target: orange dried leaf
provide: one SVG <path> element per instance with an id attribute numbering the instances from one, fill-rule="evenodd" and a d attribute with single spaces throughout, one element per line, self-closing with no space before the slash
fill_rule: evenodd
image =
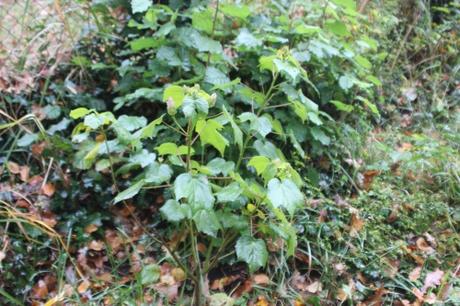
<path id="1" fill-rule="evenodd" d="M 55 188 L 54 184 L 50 183 L 47 183 L 43 185 L 41 189 L 43 194 L 49 197 L 51 197 L 55 192 Z"/>
<path id="2" fill-rule="evenodd" d="M 409 279 L 412 281 L 416 281 L 420 276 L 422 268 L 421 266 L 418 266 L 409 273 Z"/>
<path id="3" fill-rule="evenodd" d="M 265 274 L 257 274 L 253 276 L 253 280 L 255 284 L 260 285 L 267 285 L 271 282 L 270 281 L 269 277 Z"/>
<path id="4" fill-rule="evenodd" d="M 78 287 L 77 289 L 78 293 L 82 294 L 82 293 L 86 292 L 89 288 L 91 284 L 88 280 L 85 279 Z"/>

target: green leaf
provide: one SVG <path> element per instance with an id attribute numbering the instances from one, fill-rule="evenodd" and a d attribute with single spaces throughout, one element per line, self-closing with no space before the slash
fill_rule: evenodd
<path id="1" fill-rule="evenodd" d="M 351 34 L 344 23 L 336 20 L 328 20 L 327 22 L 326 20 L 325 28 L 334 34 L 340 37 L 346 37 L 351 35 Z"/>
<path id="2" fill-rule="evenodd" d="M 339 85 L 343 90 L 347 91 L 351 88 L 353 87 L 354 83 L 354 79 L 348 75 L 344 75 L 339 78 Z"/>
<path id="3" fill-rule="evenodd" d="M 200 139 L 202 144 L 210 144 L 218 150 L 222 156 L 224 155 L 225 147 L 228 146 L 228 140 L 222 136 L 219 132 L 223 127 L 220 123 L 213 119 L 207 120 L 201 119 L 197 121 L 195 131 L 200 135 Z"/>
<path id="4" fill-rule="evenodd" d="M 268 258 L 268 252 L 265 243 L 262 239 L 256 239 L 252 237 L 248 236 L 243 236 L 238 239 L 235 249 L 238 259 L 247 263 L 251 272 L 253 272 L 259 268 L 265 266 L 267 262 Z"/>
<path id="5" fill-rule="evenodd" d="M 129 199 L 137 195 L 144 185 L 145 184 L 144 180 L 141 180 L 136 183 L 132 185 L 128 188 L 121 192 L 116 196 L 114 200 L 114 204 L 124 200 Z"/>
<path id="6" fill-rule="evenodd" d="M 253 113 L 249 112 L 245 112 L 238 116 L 238 117 L 242 122 L 249 121 L 251 122 L 250 126 L 250 130 L 258 132 L 262 137 L 264 137 L 272 131 L 272 125 L 270 119 L 264 116 L 260 117 L 258 117 Z"/>
<path id="7" fill-rule="evenodd" d="M 192 26 L 195 28 L 208 34 L 212 34 L 213 22 L 213 16 L 212 12 L 208 9 L 201 11 L 195 11 L 192 15 Z"/>
<path id="8" fill-rule="evenodd" d="M 176 201 L 178 201 L 183 198 L 186 198 L 191 205 L 196 208 L 201 207 L 208 209 L 212 208 L 215 200 L 212 194 L 211 188 L 208 181 L 207 177 L 203 175 L 192 176 L 191 174 L 187 173 L 183 173 L 177 177 L 174 183 L 174 190 Z"/>
<path id="9" fill-rule="evenodd" d="M 318 27 L 310 25 L 300 24 L 295 28 L 295 32 L 302 35 L 306 35 L 308 36 L 316 33 L 320 31 L 322 29 Z"/>
<path id="10" fill-rule="evenodd" d="M 183 87 L 176 85 L 172 85 L 167 87 L 164 91 L 163 96 L 163 102 L 167 102 L 170 97 L 173 101 L 176 108 L 179 108 L 182 104 L 185 97 L 185 91 Z"/>
<path id="11" fill-rule="evenodd" d="M 255 102 L 259 105 L 263 105 L 265 101 L 265 95 L 260 92 L 256 91 L 245 85 L 243 85 L 239 87 L 238 92 L 244 99 L 244 101 L 253 104 L 253 102 Z"/>
<path id="12" fill-rule="evenodd" d="M 235 142 L 238 146 L 241 151 L 243 148 L 243 134 L 241 130 L 234 120 L 232 115 L 226 110 L 225 106 L 223 106 L 223 111 L 224 115 L 230 123 L 233 131 L 234 140 Z"/>
<path id="13" fill-rule="evenodd" d="M 337 100 L 331 100 L 331 103 L 335 105 L 338 110 L 341 111 L 348 112 L 348 113 L 353 111 L 355 106 L 347 104 Z"/>
<path id="14" fill-rule="evenodd" d="M 143 267 L 141 273 L 141 281 L 142 285 L 148 285 L 157 282 L 160 278 L 161 272 L 160 267 L 156 264 L 150 264 Z"/>
<path id="15" fill-rule="evenodd" d="M 196 49 L 201 52 L 222 53 L 223 51 L 222 47 L 220 43 L 202 34 L 196 30 L 192 28 L 188 27 L 178 28 L 177 32 L 179 40 L 186 46 L 192 48 Z"/>
<path id="16" fill-rule="evenodd" d="M 157 48 L 162 45 L 166 42 L 164 39 L 160 39 L 152 37 L 143 37 L 136 39 L 129 42 L 132 51 L 137 52 L 147 49 Z"/>
<path id="17" fill-rule="evenodd" d="M 209 108 L 209 103 L 204 99 L 200 97 L 198 97 L 186 96 L 183 101 L 182 110 L 186 118 L 195 118 L 198 113 L 204 114 L 208 114 Z"/>
<path id="18" fill-rule="evenodd" d="M 277 59 L 276 55 L 272 55 L 270 56 L 263 56 L 259 58 L 259 64 L 260 70 L 268 70 L 272 72 L 273 73 L 277 71 L 276 68 L 274 61 Z"/>
<path id="19" fill-rule="evenodd" d="M 220 10 L 227 16 L 239 18 L 244 20 L 248 18 L 251 13 L 251 12 L 249 7 L 245 5 L 227 4 L 223 4 L 220 6 Z"/>
<path id="20" fill-rule="evenodd" d="M 162 123 L 162 120 L 163 116 L 160 117 L 154 120 L 146 126 L 140 130 L 140 138 L 143 139 L 148 138 L 152 138 L 154 134 L 156 126 Z"/>
<path id="21" fill-rule="evenodd" d="M 122 115 L 117 119 L 118 123 L 122 125 L 126 130 L 130 131 L 130 132 L 138 129 L 143 127 L 147 124 L 147 120 L 145 117 L 141 116 L 132 116 Z"/>
<path id="22" fill-rule="evenodd" d="M 254 36 L 247 28 L 242 28 L 239 33 L 235 40 L 235 44 L 239 47 L 243 46 L 249 48 L 254 48 L 258 47 L 262 45 L 262 41 Z"/>
<path id="23" fill-rule="evenodd" d="M 330 0 L 336 4 L 348 9 L 355 11 L 356 9 L 356 1 L 354 0 Z"/>
<path id="24" fill-rule="evenodd" d="M 177 201 L 170 199 L 160 208 L 160 211 L 167 220 L 171 222 L 177 222 L 181 220 L 186 218 L 186 214 L 184 212 L 186 204 L 179 204 Z"/>
<path id="25" fill-rule="evenodd" d="M 218 69 L 214 67 L 208 67 L 205 73 L 205 77 L 204 81 L 210 84 L 215 85 L 221 85 L 225 84 L 230 83 L 230 80 L 227 75 Z"/>
<path id="26" fill-rule="evenodd" d="M 201 209 L 194 214 L 193 219 L 198 230 L 199 231 L 216 238 L 218 230 L 222 227 L 214 211 L 213 210 Z"/>
<path id="27" fill-rule="evenodd" d="M 360 55 L 356 55 L 354 59 L 360 66 L 366 69 L 370 69 L 372 68 L 372 64 L 371 63 L 368 59 Z"/>
<path id="28" fill-rule="evenodd" d="M 226 176 L 227 175 L 232 171 L 234 170 L 235 164 L 233 161 L 225 161 L 224 159 L 220 158 L 215 158 L 209 162 L 206 166 L 210 171 L 212 175 L 217 175 L 221 173 Z"/>
<path id="29" fill-rule="evenodd" d="M 69 115 L 72 119 L 78 119 L 85 116 L 93 111 L 86 108 L 82 107 L 79 108 L 77 108 L 71 111 Z"/>
<path id="30" fill-rule="evenodd" d="M 234 201 L 242 194 L 243 190 L 238 182 L 234 182 L 230 184 L 221 189 L 217 194 L 218 203 L 219 202 L 232 202 Z"/>
<path id="31" fill-rule="evenodd" d="M 284 208 L 292 215 L 294 214 L 295 210 L 303 205 L 304 199 L 303 195 L 295 184 L 289 179 L 285 179 L 281 181 L 276 178 L 274 178 L 269 181 L 268 186 L 268 191 L 267 196 L 271 203 L 277 208 Z"/>
<path id="32" fill-rule="evenodd" d="M 142 151 L 138 152 L 134 155 L 130 157 L 129 161 L 133 163 L 141 165 L 142 168 L 144 168 L 149 165 L 153 163 L 155 161 L 156 155 L 153 153 L 148 152 L 147 150 L 143 149 Z"/>
<path id="33" fill-rule="evenodd" d="M 308 114 L 307 115 L 309 120 L 316 125 L 322 125 L 323 123 L 321 119 L 320 118 L 317 113 L 313 112 L 308 112 Z"/>
<path id="34" fill-rule="evenodd" d="M 26 133 L 28 134 L 24 134 L 21 138 L 18 139 L 17 144 L 20 147 L 26 147 L 30 145 L 38 139 L 38 134 L 32 134 Z"/>
<path id="35" fill-rule="evenodd" d="M 173 173 L 172 169 L 167 165 L 165 164 L 160 164 L 156 162 L 154 162 L 146 169 L 145 174 L 144 182 L 148 183 L 152 183 L 159 184 L 168 181 L 171 177 Z"/>
<path id="36" fill-rule="evenodd" d="M 159 155 L 184 155 L 188 154 L 188 147 L 184 145 L 182 145 L 178 147 L 176 144 L 172 143 L 164 143 L 159 146 L 155 148 L 157 150 Z M 191 153 L 193 156 L 194 152 L 194 150 L 192 147 L 191 149 Z"/>
<path id="37" fill-rule="evenodd" d="M 251 166 L 255 168 L 258 175 L 261 175 L 266 169 L 271 162 L 270 159 L 265 156 L 255 156 L 251 158 L 248 164 L 248 166 Z"/>
<path id="38" fill-rule="evenodd" d="M 324 145 L 326 145 L 326 146 L 330 144 L 330 138 L 325 134 L 323 130 L 317 127 L 314 127 L 310 129 L 310 132 L 314 139 L 319 141 L 320 142 Z"/>
<path id="39" fill-rule="evenodd" d="M 180 66 L 182 65 L 182 61 L 176 53 L 175 49 L 171 47 L 165 46 L 163 46 L 158 49 L 156 56 L 157 58 L 158 59 L 165 62 L 170 66 Z"/>

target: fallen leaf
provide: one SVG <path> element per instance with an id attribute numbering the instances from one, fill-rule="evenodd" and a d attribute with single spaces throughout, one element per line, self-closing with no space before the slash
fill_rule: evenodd
<path id="1" fill-rule="evenodd" d="M 20 165 L 14 162 L 10 161 L 9 161 L 7 165 L 8 170 L 13 174 L 19 174 L 20 172 L 20 170 L 21 166 L 18 166 Z"/>
<path id="2" fill-rule="evenodd" d="M 318 293 L 322 291 L 322 284 L 318 281 L 314 281 L 314 282 L 308 285 L 306 289 L 309 293 Z"/>
<path id="3" fill-rule="evenodd" d="M 101 241 L 100 241 L 93 240 L 89 243 L 88 248 L 95 251 L 100 251 L 104 249 L 104 243 Z"/>
<path id="4" fill-rule="evenodd" d="M 0 264 L 6 256 L 5 252 L 1 251 L 0 252 Z"/>
<path id="5" fill-rule="evenodd" d="M 92 223 L 92 224 L 87 225 L 84 229 L 85 233 L 90 234 L 96 231 L 97 231 L 98 227 L 98 226 Z"/>
<path id="6" fill-rule="evenodd" d="M 50 183 L 47 183 L 43 185 L 41 189 L 43 194 L 49 197 L 51 197 L 55 192 L 55 188 L 54 184 Z"/>
<path id="7" fill-rule="evenodd" d="M 174 277 L 175 281 L 180 282 L 185 280 L 186 278 L 186 273 L 180 268 L 173 268 L 171 271 L 171 275 Z"/>
<path id="8" fill-rule="evenodd" d="M 420 276 L 420 275 L 422 268 L 421 266 L 417 266 L 416 268 L 412 270 L 409 274 L 409 280 L 414 281 L 416 281 Z"/>
<path id="9" fill-rule="evenodd" d="M 44 280 L 39 280 L 37 284 L 32 288 L 32 297 L 36 299 L 43 299 L 47 297 L 48 293 L 48 288 Z"/>
<path id="10" fill-rule="evenodd" d="M 255 284 L 260 285 L 267 285 L 271 282 L 270 281 L 269 277 L 265 274 L 257 274 L 253 276 L 253 280 Z"/>
<path id="11" fill-rule="evenodd" d="M 365 301 L 365 305 L 373 306 L 377 306 L 382 305 L 382 297 L 389 292 L 385 288 L 380 286 L 370 298 Z"/>
<path id="12" fill-rule="evenodd" d="M 88 290 L 91 284 L 86 278 L 82 283 L 81 282 L 77 289 L 78 293 L 82 294 Z"/>
<path id="13" fill-rule="evenodd" d="M 352 237 L 357 236 L 359 231 L 363 228 L 364 224 L 364 222 L 359 216 L 357 213 L 352 213 L 351 219 L 350 230 L 350 234 Z"/>
<path id="14" fill-rule="evenodd" d="M 380 174 L 380 171 L 376 170 L 368 170 L 363 173 L 364 178 L 363 181 L 363 187 L 365 190 L 369 190 L 375 177 Z"/>
<path id="15" fill-rule="evenodd" d="M 416 241 L 416 245 L 419 250 L 429 255 L 430 255 L 436 252 L 435 251 L 427 242 L 424 237 L 419 237 Z"/>
<path id="16" fill-rule="evenodd" d="M 423 292 L 427 292 L 425 291 L 429 288 L 433 288 L 439 285 L 440 285 L 442 277 L 444 276 L 444 272 L 442 270 L 438 269 L 436 269 L 436 270 L 427 274 L 425 278 L 424 285 L 421 290 Z"/>
<path id="17" fill-rule="evenodd" d="M 256 303 L 255 302 L 255 306 L 269 306 L 269 304 L 267 300 L 264 296 L 259 296 Z"/>

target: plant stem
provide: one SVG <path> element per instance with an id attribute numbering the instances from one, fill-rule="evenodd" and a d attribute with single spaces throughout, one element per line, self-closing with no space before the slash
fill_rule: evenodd
<path id="1" fill-rule="evenodd" d="M 199 258 L 199 254 L 196 236 L 194 229 L 194 226 L 192 221 L 190 219 L 189 223 L 190 231 L 190 236 L 192 247 L 192 252 L 194 260 L 196 265 L 195 278 L 196 279 L 195 286 L 196 286 L 195 291 L 195 304 L 193 305 L 201 306 L 202 304 L 201 300 L 202 294 L 202 274 L 201 263 Z"/>

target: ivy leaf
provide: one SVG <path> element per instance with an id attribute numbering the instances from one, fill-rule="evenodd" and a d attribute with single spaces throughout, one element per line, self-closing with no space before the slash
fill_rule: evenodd
<path id="1" fill-rule="evenodd" d="M 248 166 L 251 166 L 255 168 L 258 175 L 261 175 L 266 169 L 271 162 L 270 159 L 264 156 L 255 156 L 251 158 L 248 164 Z"/>
<path id="2" fill-rule="evenodd" d="M 330 144 L 330 137 L 329 137 L 325 134 L 323 130 L 317 127 L 314 127 L 310 129 L 310 132 L 314 139 L 319 141 L 320 142 L 324 145 L 326 145 L 326 146 Z"/>
<path id="3" fill-rule="evenodd" d="M 138 164 L 143 168 L 151 164 L 155 161 L 156 155 L 153 153 L 149 153 L 147 150 L 143 149 L 143 150 L 134 155 L 129 158 L 130 162 L 137 164 Z"/>
<path id="4" fill-rule="evenodd" d="M 242 28 L 239 33 L 235 40 L 235 44 L 239 47 L 243 46 L 249 48 L 254 48 L 258 47 L 262 45 L 262 41 L 261 40 L 256 38 L 247 28 Z"/>
<path id="5" fill-rule="evenodd" d="M 217 194 L 217 198 L 219 202 L 232 202 L 236 200 L 241 194 L 243 190 L 239 184 L 240 183 L 234 182 L 230 184 L 221 189 Z"/>
<path id="6" fill-rule="evenodd" d="M 93 111 L 86 108 L 82 107 L 79 108 L 77 108 L 71 111 L 69 115 L 72 119 L 78 119 L 85 116 Z"/>
<path id="7" fill-rule="evenodd" d="M 229 173 L 234 170 L 235 164 L 233 161 L 225 161 L 224 159 L 220 158 L 215 158 L 209 162 L 206 166 L 210 171 L 212 175 L 217 175 L 221 173 L 226 176 Z"/>
<path id="8" fill-rule="evenodd" d="M 249 121 L 251 122 L 250 126 L 250 130 L 256 131 L 257 132 L 263 137 L 264 137 L 272 131 L 272 126 L 271 122 L 266 116 L 258 117 L 253 113 L 249 112 L 245 112 L 238 116 L 238 117 L 242 122 Z"/>
<path id="9" fill-rule="evenodd" d="M 160 209 L 160 211 L 167 220 L 171 222 L 177 222 L 185 218 L 186 218 L 186 214 L 184 213 L 186 204 L 180 204 L 176 201 L 172 199 L 169 199 Z"/>
<path id="10" fill-rule="evenodd" d="M 213 85 L 221 85 L 226 84 L 230 82 L 230 80 L 227 75 L 218 69 L 214 67 L 208 67 L 205 73 L 205 77 L 204 81 Z"/>
<path id="11" fill-rule="evenodd" d="M 147 11 L 152 4 L 152 1 L 150 0 L 131 0 L 131 5 L 133 14 L 137 13 L 141 13 Z"/>
<path id="12" fill-rule="evenodd" d="M 132 185 L 128 188 L 121 192 L 116 196 L 114 200 L 114 204 L 115 204 L 121 201 L 132 198 L 133 197 L 138 194 L 141 189 L 144 185 L 145 184 L 144 180 L 141 180 L 136 183 Z"/>
<path id="13" fill-rule="evenodd" d="M 159 155 L 184 155 L 188 154 L 188 147 L 184 145 L 179 146 L 179 147 L 174 143 L 164 143 L 159 146 L 155 148 L 158 152 Z M 191 153 L 193 156 L 194 152 L 194 150 L 192 147 L 191 149 Z"/>
<path id="14" fill-rule="evenodd" d="M 118 123 L 122 125 L 126 130 L 130 131 L 130 132 L 138 129 L 143 127 L 147 124 L 147 120 L 145 117 L 141 116 L 132 116 L 122 115 L 117 119 Z"/>
<path id="15" fill-rule="evenodd" d="M 354 82 L 353 78 L 347 75 L 344 75 L 339 78 L 339 85 L 343 90 L 348 91 L 348 89 L 352 88 L 354 84 Z"/>
<path id="16" fill-rule="evenodd" d="M 200 135 L 200 139 L 203 144 L 210 144 L 218 150 L 223 157 L 225 148 L 228 144 L 228 140 L 222 136 L 219 132 L 223 127 L 222 125 L 215 120 L 212 119 L 208 120 L 201 119 L 197 121 L 196 128 L 196 132 Z"/>
<path id="17" fill-rule="evenodd" d="M 174 190 L 176 201 L 178 201 L 183 198 L 186 198 L 190 204 L 196 208 L 201 207 L 208 209 L 212 208 L 215 200 L 212 194 L 211 188 L 208 181 L 207 177 L 203 175 L 192 176 L 191 174 L 187 173 L 183 173 L 177 177 L 174 183 Z"/>
<path id="18" fill-rule="evenodd" d="M 295 184 L 289 179 L 285 179 L 282 181 L 276 178 L 274 178 L 269 181 L 268 186 L 268 191 L 267 196 L 271 203 L 277 208 L 281 207 L 284 208 L 292 215 L 294 214 L 295 210 L 303 204 L 303 195 Z"/>
<path id="19" fill-rule="evenodd" d="M 157 282 L 159 279 L 161 274 L 160 267 L 156 264 L 150 264 L 145 266 L 144 266 L 141 272 L 141 281 L 142 285 L 148 285 Z"/>
<path id="20" fill-rule="evenodd" d="M 196 49 L 201 52 L 222 53 L 223 50 L 221 45 L 219 42 L 201 34 L 196 30 L 192 28 L 186 27 L 182 27 L 177 30 L 178 37 L 181 42 L 187 47 Z"/>
<path id="21" fill-rule="evenodd" d="M 234 140 L 235 142 L 238 146 L 241 151 L 243 148 L 243 134 L 241 130 L 234 120 L 232 115 L 226 110 L 225 105 L 223 108 L 224 115 L 230 123 L 233 131 Z"/>
<path id="22" fill-rule="evenodd" d="M 146 169 L 145 174 L 144 182 L 148 183 L 152 183 L 159 184 L 169 180 L 171 177 L 173 173 L 172 169 L 167 165 L 165 164 L 160 164 L 156 162 L 154 162 Z"/>
<path id="23" fill-rule="evenodd" d="M 176 108 L 180 107 L 182 104 L 185 97 L 185 91 L 183 87 L 175 85 L 172 85 L 167 87 L 164 91 L 163 96 L 163 101 L 166 102 L 171 98 L 173 101 Z"/>
<path id="24" fill-rule="evenodd" d="M 327 22 L 326 20 L 325 28 L 334 34 L 340 37 L 346 37 L 351 35 L 351 34 L 344 23 L 336 20 L 328 20 Z"/>
<path id="25" fill-rule="evenodd" d="M 197 11 L 192 14 L 192 26 L 195 28 L 208 34 L 212 34 L 213 22 L 213 16 L 212 12 L 208 9 L 201 11 Z"/>
<path id="26" fill-rule="evenodd" d="M 251 12 L 248 6 L 244 5 L 228 4 L 223 4 L 220 9 L 226 16 L 235 17 L 239 18 L 244 20 L 248 18 L 251 13 Z"/>
<path id="27" fill-rule="evenodd" d="M 335 105 L 337 109 L 337 110 L 346 112 L 348 113 L 353 111 L 355 106 L 347 104 L 337 100 L 331 100 L 331 103 Z"/>
<path id="28" fill-rule="evenodd" d="M 208 210 L 202 209 L 200 210 L 194 214 L 193 219 L 198 230 L 199 231 L 204 233 L 213 237 L 216 237 L 218 231 L 221 227 L 221 225 L 217 217 L 217 216 L 213 210 Z"/>
<path id="29" fill-rule="evenodd" d="M 154 120 L 146 126 L 136 133 L 136 136 L 138 132 L 140 135 L 138 136 L 142 139 L 148 138 L 152 138 L 154 134 L 156 126 L 162 123 L 162 120 L 163 116 L 160 117 Z"/>
<path id="30" fill-rule="evenodd" d="M 207 101 L 200 97 L 198 97 L 186 96 L 183 101 L 182 110 L 186 118 L 193 118 L 199 113 L 207 114 L 209 109 L 209 105 Z"/>
<path id="31" fill-rule="evenodd" d="M 238 239 L 236 246 L 236 252 L 238 259 L 243 261 L 247 263 L 251 272 L 253 272 L 259 268 L 265 266 L 267 262 L 268 258 L 268 253 L 265 242 L 261 239 L 256 239 L 252 237 L 248 236 L 243 236 Z"/>
<path id="32" fill-rule="evenodd" d="M 136 39 L 129 42 L 132 51 L 137 52 L 141 51 L 145 49 L 152 49 L 157 48 L 165 43 L 167 41 L 164 39 L 160 39 L 152 37 L 143 37 Z"/>

